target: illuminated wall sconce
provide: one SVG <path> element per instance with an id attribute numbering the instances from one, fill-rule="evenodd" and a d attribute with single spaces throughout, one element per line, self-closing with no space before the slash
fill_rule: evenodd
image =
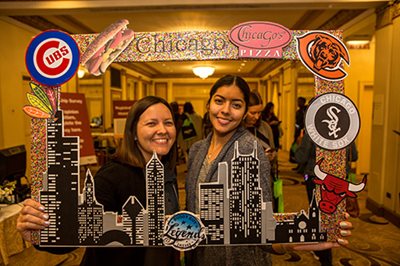
<path id="1" fill-rule="evenodd" d="M 78 78 L 80 79 L 84 77 L 86 73 L 86 70 L 84 68 L 80 67 L 79 66 L 77 73 Z"/>
<path id="2" fill-rule="evenodd" d="M 359 36 L 350 36 L 346 38 L 345 37 L 346 46 L 350 49 L 369 49 L 369 48 L 371 37 L 366 35 L 363 35 Z"/>
<path id="3" fill-rule="evenodd" d="M 203 79 L 205 79 L 213 74 L 215 70 L 215 68 L 210 66 L 200 66 L 196 67 L 193 67 L 193 73 L 197 76 Z"/>

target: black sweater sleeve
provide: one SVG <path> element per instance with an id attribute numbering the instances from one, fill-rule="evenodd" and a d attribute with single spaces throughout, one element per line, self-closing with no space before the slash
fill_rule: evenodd
<path id="1" fill-rule="evenodd" d="M 134 195 L 144 207 L 146 202 L 145 189 L 145 179 L 143 169 L 112 161 L 101 168 L 95 176 L 94 178 L 95 184 L 95 195 L 97 202 L 104 206 L 104 211 L 112 211 L 121 213 L 122 207 L 131 195 Z"/>

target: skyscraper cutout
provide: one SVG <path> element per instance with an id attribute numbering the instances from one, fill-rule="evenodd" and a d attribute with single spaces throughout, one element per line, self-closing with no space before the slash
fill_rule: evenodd
<path id="1" fill-rule="evenodd" d="M 79 138 L 64 136 L 63 129 L 63 111 L 56 112 L 55 119 L 47 120 L 47 170 L 44 174 L 43 189 L 39 194 L 41 202 L 49 215 L 50 226 L 40 232 L 40 246 L 118 246 L 122 245 L 137 246 L 162 246 L 165 220 L 164 167 L 155 152 L 146 166 L 146 202 L 145 206 L 133 195 L 127 199 L 119 213 L 115 212 L 104 212 L 103 206 L 96 201 L 94 177 L 87 171 L 83 192 L 79 194 Z M 234 155 L 231 162 L 219 163 L 218 182 L 199 184 L 199 197 L 200 217 L 206 228 L 208 244 L 221 245 L 280 243 L 291 242 L 314 242 L 326 240 L 326 233 L 320 231 L 319 210 L 314 199 L 311 205 L 309 214 L 303 212 L 284 217 L 272 213 L 272 202 L 264 202 L 260 185 L 259 160 L 257 156 L 257 145 L 255 141 L 253 152 L 249 154 L 240 154 L 238 143 L 236 141 Z"/>
<path id="2" fill-rule="evenodd" d="M 45 243 L 63 245 L 78 245 L 78 220 L 77 222 L 78 212 L 77 207 L 78 203 L 79 181 L 79 137 L 70 137 L 64 136 L 63 120 L 63 110 L 58 110 L 55 115 L 55 119 L 47 119 L 47 171 L 44 175 L 44 189 L 39 193 L 40 201 L 46 208 L 46 212 L 49 216 L 50 226 L 42 230 L 40 234 L 40 242 Z"/>
<path id="3" fill-rule="evenodd" d="M 219 163 L 217 182 L 199 183 L 199 196 L 200 218 L 206 228 L 207 244 L 229 244 L 233 245 L 250 244 L 283 243 L 306 242 L 315 242 L 326 241 L 326 232 L 321 232 L 320 221 L 320 214 L 315 199 L 311 202 L 308 214 L 303 209 L 299 213 L 281 214 L 273 214 L 272 202 L 264 202 L 260 183 L 259 160 L 257 156 L 257 142 L 254 142 L 254 150 L 249 154 L 240 154 L 238 142 L 236 142 L 230 169 L 227 162 Z"/>
<path id="4" fill-rule="evenodd" d="M 94 181 L 92 176 L 90 170 L 87 170 L 84 189 L 83 190 L 83 201 L 78 207 L 78 221 L 79 225 L 78 230 L 78 235 L 79 243 L 82 244 L 94 245 L 98 243 L 103 233 L 103 214 L 104 210 L 103 205 L 99 204 L 96 200 L 94 190 Z"/>
<path id="5" fill-rule="evenodd" d="M 165 207 L 164 184 L 164 168 L 162 163 L 158 158 L 156 153 L 154 152 L 152 157 L 149 161 L 146 166 L 146 178 L 147 200 L 148 229 L 148 244 L 156 246 L 163 245 L 163 241 L 162 239 L 164 228 L 165 214 L 164 205 Z"/>

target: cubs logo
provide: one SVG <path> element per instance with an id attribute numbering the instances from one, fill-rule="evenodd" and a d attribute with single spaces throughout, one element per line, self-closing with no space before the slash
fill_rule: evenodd
<path id="1" fill-rule="evenodd" d="M 336 93 L 326 93 L 320 95 L 311 102 L 305 115 L 305 130 L 315 144 L 320 147 L 327 150 L 337 150 L 342 149 L 350 145 L 358 135 L 360 127 L 360 120 L 358 111 L 355 105 L 349 98 L 342 94 Z"/>
<path id="2" fill-rule="evenodd" d="M 52 87 L 54 86 L 58 86 L 66 82 L 75 75 L 79 65 L 79 56 L 80 54 L 78 46 L 74 39 L 66 33 L 54 30 L 49 30 L 37 35 L 31 42 L 27 49 L 25 58 L 26 62 L 26 66 L 32 78 L 39 83 L 43 85 Z"/>
<path id="3" fill-rule="evenodd" d="M 317 32 L 313 31 L 297 37 L 297 51 L 300 59 L 307 68 L 316 75 L 323 79 L 328 80 L 335 81 L 344 79 L 348 74 L 339 66 L 342 60 L 348 65 L 350 65 L 348 50 L 342 42 L 334 36 L 325 32 Z"/>

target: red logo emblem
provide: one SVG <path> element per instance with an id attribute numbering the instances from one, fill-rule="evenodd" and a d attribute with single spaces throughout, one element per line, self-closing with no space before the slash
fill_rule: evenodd
<path id="1" fill-rule="evenodd" d="M 302 36 L 296 37 L 297 41 L 297 51 L 300 59 L 307 68 L 316 75 L 325 80 L 343 80 L 348 74 L 341 68 L 341 61 L 344 60 L 348 66 L 350 63 L 348 50 L 342 42 L 334 36 L 325 32 L 310 32 Z"/>
<path id="2" fill-rule="evenodd" d="M 282 58 L 282 48 L 289 44 L 292 38 L 291 31 L 278 24 L 269 22 L 246 22 L 233 27 L 229 34 L 230 41 L 237 45 L 239 49 L 239 58 Z"/>
<path id="3" fill-rule="evenodd" d="M 34 38 L 32 40 L 27 49 L 25 57 L 26 66 L 32 78 L 39 83 L 46 86 L 58 86 L 70 80 L 75 74 L 78 68 L 80 54 L 78 45 L 72 37 L 66 33 L 55 30 L 50 30 L 41 33 Z"/>
<path id="4" fill-rule="evenodd" d="M 359 192 L 365 188 L 367 180 L 365 176 L 360 184 L 354 184 L 347 181 L 338 177 L 334 176 L 324 172 L 320 169 L 320 165 L 322 161 L 321 159 L 314 167 L 314 172 L 317 178 L 313 182 L 320 185 L 321 199 L 319 203 L 319 207 L 322 212 L 326 213 L 331 214 L 336 211 L 338 204 L 346 197 L 350 197 L 354 198 L 357 197 L 356 193 Z"/>
<path id="5" fill-rule="evenodd" d="M 38 70 L 43 76 L 52 77 L 56 77 L 64 74 L 68 70 L 71 63 L 71 56 L 72 54 L 69 47 L 66 43 L 61 40 L 57 39 L 51 40 L 46 40 L 41 43 L 37 48 L 34 57 L 36 59 L 34 63 Z"/>

